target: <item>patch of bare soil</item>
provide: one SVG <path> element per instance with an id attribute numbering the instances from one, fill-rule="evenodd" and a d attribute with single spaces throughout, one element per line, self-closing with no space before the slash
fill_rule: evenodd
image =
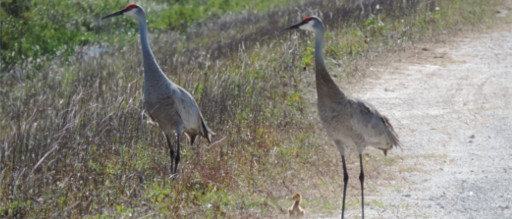
<path id="1" fill-rule="evenodd" d="M 366 78 L 362 82 L 352 83 L 338 81 L 344 91 L 350 95 L 368 102 L 375 106 L 381 113 L 389 117 L 400 137 L 403 145 L 403 149 L 393 149 L 385 160 L 394 164 L 379 166 L 379 174 L 385 174 L 390 176 L 371 176 L 366 178 L 365 185 L 365 214 L 366 218 L 512 218 L 512 138 L 512 23 L 504 21 L 499 26 L 474 33 L 464 33 L 440 43 L 419 45 L 412 49 L 375 62 L 367 70 Z M 359 218 L 361 214 L 360 205 L 352 203 L 345 212 L 345 218 Z M 497 11 L 497 17 L 507 16 L 508 9 Z M 350 198 L 359 198 L 358 191 L 348 191 Z M 332 218 L 340 217 L 340 212 L 330 212 Z M 309 216 L 324 217 L 325 213 L 320 213 Z M 376 155 L 376 151 L 369 150 L 370 157 Z M 358 184 L 357 179 L 352 176 L 353 184 Z M 341 192 L 336 202 L 341 204 Z M 335 198 L 332 194 L 326 198 Z"/>
<path id="2" fill-rule="evenodd" d="M 512 24 L 508 23 L 494 29 L 459 36 L 439 44 L 423 45 L 414 50 L 405 52 L 369 68 L 369 78 L 356 85 L 349 92 L 355 96 L 371 103 L 383 114 L 390 118 L 401 138 L 403 149 L 393 150 L 389 156 L 399 159 L 396 168 L 385 169 L 383 174 L 391 170 L 396 175 L 395 180 L 388 180 L 381 182 L 369 179 L 365 182 L 380 187 L 376 193 L 366 195 L 365 215 L 369 218 L 512 218 Z M 348 209 L 347 219 L 360 215 L 360 208 Z"/>

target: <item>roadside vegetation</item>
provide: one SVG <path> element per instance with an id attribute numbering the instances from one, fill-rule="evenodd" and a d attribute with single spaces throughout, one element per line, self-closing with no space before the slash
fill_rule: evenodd
<path id="1" fill-rule="evenodd" d="M 1 2 L 0 143 L 0 217 L 132 217 L 266 217 L 284 214 L 292 193 L 302 192 L 307 212 L 325 215 L 336 214 L 340 209 L 342 181 L 338 152 L 327 139 L 316 120 L 312 37 L 303 32 L 280 32 L 284 28 L 309 15 L 318 15 L 327 25 L 325 52 L 328 66 L 338 82 L 363 72 L 358 67 L 362 60 L 368 61 L 379 55 L 409 48 L 416 42 L 435 40 L 443 35 L 492 23 L 501 0 L 484 1 L 472 0 L 389 1 L 383 0 L 365 1 L 360 5 L 353 2 L 312 0 L 296 1 L 238 1 L 234 0 L 148 1 L 138 2 L 147 10 L 151 45 L 160 66 L 172 80 L 194 95 L 210 127 L 216 132 L 213 145 L 200 141 L 191 146 L 183 139 L 181 170 L 178 179 L 170 178 L 170 164 L 165 139 L 157 127 L 143 114 L 142 95 L 143 70 L 136 21 L 125 16 L 102 22 L 99 17 L 123 8 L 128 2 L 87 0 L 83 1 L 8 1 Z M 369 194 L 379 191 L 370 181 L 392 181 L 392 173 L 386 169 L 396 164 L 400 158 L 392 152 L 386 158 L 376 151 L 371 151 L 365 158 Z M 347 206 L 359 206 L 358 184 L 351 181 Z M 380 200 L 368 200 L 367 205 L 382 206 Z M 357 159 L 349 158 L 349 165 L 357 166 Z M 356 176 L 359 168 L 350 168 L 352 176 Z"/>

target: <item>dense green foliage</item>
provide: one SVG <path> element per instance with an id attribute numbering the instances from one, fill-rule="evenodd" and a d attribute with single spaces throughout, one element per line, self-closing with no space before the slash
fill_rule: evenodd
<path id="1" fill-rule="evenodd" d="M 99 24 L 99 19 L 101 15 L 106 13 L 114 8 L 118 8 L 122 5 L 121 1 L 109 1 L 75 0 L 70 1 L 58 0 L 47 1 L 45 0 L 7 0 L 0 3 L 0 18 L 2 21 L 1 52 L 0 56 L 2 63 L 3 72 L 10 71 L 17 63 L 21 68 L 29 64 L 38 65 L 56 55 L 60 55 L 66 57 L 73 54 L 76 48 L 98 41 Z"/>
<path id="2" fill-rule="evenodd" d="M 104 36 L 98 35 L 102 30 L 100 19 L 103 15 L 122 9 L 128 2 L 119 0 L 111 1 L 81 0 L 3 0 L 0 4 L 0 18 L 2 22 L 1 31 L 1 57 L 3 71 L 10 71 L 14 65 L 37 64 L 43 59 L 50 58 L 57 54 L 65 57 L 74 53 L 76 48 L 98 42 Z M 218 18 L 228 12 L 235 13 L 241 10 L 267 10 L 278 5 L 284 5 L 292 1 L 288 0 L 275 1 L 253 0 L 196 0 L 176 1 L 155 1 L 147 7 L 151 13 L 148 24 L 152 31 L 178 30 L 183 31 L 190 25 L 199 20 L 214 17 Z M 133 32 L 134 28 L 118 28 L 114 32 L 122 34 Z M 126 25 L 134 21 L 116 19 L 115 24 L 121 26 Z M 142 5 L 146 7 L 143 1 Z"/>
<path id="3" fill-rule="evenodd" d="M 290 4 L 292 0 L 269 1 L 267 0 L 189 0 L 185 1 L 181 0 L 171 0 L 173 1 L 158 0 L 159 4 L 165 5 L 166 9 L 164 10 L 159 10 L 159 14 L 155 16 L 154 23 L 152 23 L 152 27 L 159 29 L 176 29 L 183 30 L 191 24 L 196 21 L 212 17 L 213 18 L 217 18 L 229 12 L 234 13 L 244 10 L 259 11 L 265 11 L 275 7 Z"/>

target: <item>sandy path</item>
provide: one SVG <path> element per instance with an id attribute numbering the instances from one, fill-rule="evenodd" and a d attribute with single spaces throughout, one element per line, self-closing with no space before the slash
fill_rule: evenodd
<path id="1" fill-rule="evenodd" d="M 442 44 L 428 45 L 423 49 L 405 52 L 386 64 L 376 65 L 369 71 L 371 76 L 351 91 L 355 96 L 371 103 L 392 120 L 403 142 L 403 150 L 394 150 L 391 155 L 400 157 L 399 167 L 395 170 L 390 169 L 384 171 L 398 171 L 397 180 L 377 194 L 367 196 L 367 204 L 378 199 L 380 206 L 372 204 L 366 206 L 366 218 L 512 218 L 512 24 L 507 24 L 486 33 L 473 34 L 452 39 Z M 360 208 L 348 210 L 347 219 L 360 214 Z"/>

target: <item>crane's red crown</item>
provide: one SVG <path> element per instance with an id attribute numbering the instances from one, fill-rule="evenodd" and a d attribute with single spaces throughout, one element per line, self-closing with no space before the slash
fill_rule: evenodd
<path id="1" fill-rule="evenodd" d="M 304 18 L 302 22 L 301 23 L 301 24 L 305 24 L 309 22 L 313 17 L 311 16 L 307 16 L 309 17 Z"/>
<path id="2" fill-rule="evenodd" d="M 136 8 L 140 7 L 136 4 L 132 3 L 130 4 L 128 4 L 125 9 L 125 11 L 129 11 L 135 8 Z"/>

